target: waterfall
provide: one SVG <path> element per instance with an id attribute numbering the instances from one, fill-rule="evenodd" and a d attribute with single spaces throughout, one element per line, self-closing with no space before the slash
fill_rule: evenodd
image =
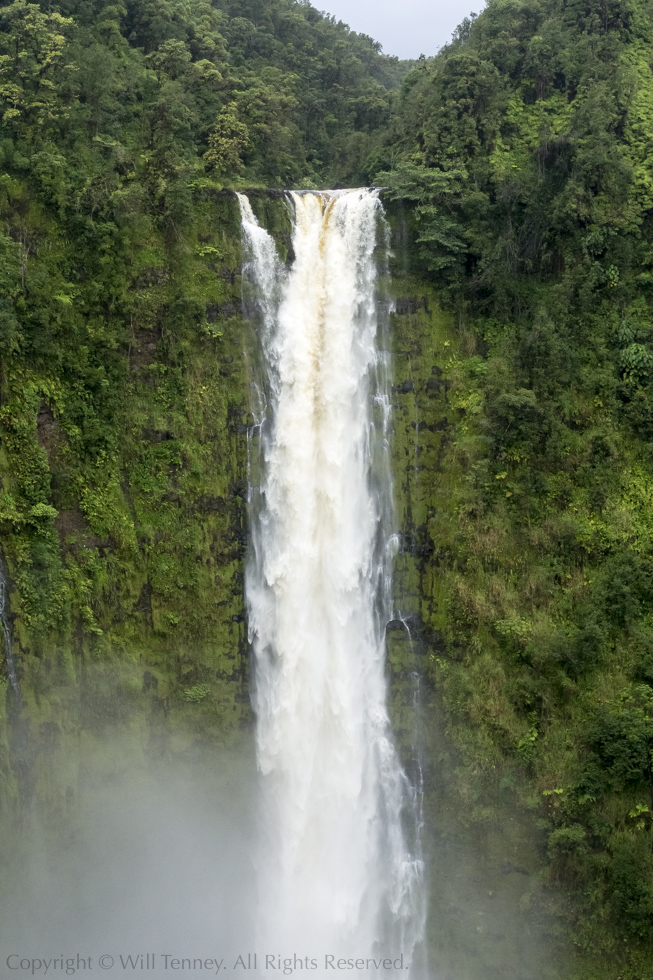
<path id="1" fill-rule="evenodd" d="M 20 699 L 21 694 L 16 672 L 13 651 L 13 642 L 8 610 L 8 585 L 2 561 L 0 558 L 0 622 L 2 633 L 5 659 L 10 688 L 15 698 Z"/>
<path id="2" fill-rule="evenodd" d="M 309 960 L 313 976 L 334 975 L 328 957 L 377 960 L 347 968 L 347 976 L 388 976 L 378 965 L 381 957 L 400 957 L 405 977 L 423 928 L 424 911 L 422 863 L 409 850 L 404 825 L 413 794 L 395 752 L 386 704 L 384 625 L 391 619 L 392 485 L 388 454 L 388 355 L 377 348 L 379 328 L 375 298 L 377 274 L 375 252 L 383 225 L 381 204 L 374 190 L 289 193 L 295 259 L 289 270 L 279 260 L 273 240 L 257 222 L 247 198 L 240 194 L 246 279 L 255 301 L 261 368 L 253 383 L 256 420 L 251 480 L 252 546 L 246 582 L 250 637 L 255 657 L 254 703 L 257 719 L 257 757 L 262 779 L 263 844 L 259 856 L 259 946 L 273 954 Z"/>

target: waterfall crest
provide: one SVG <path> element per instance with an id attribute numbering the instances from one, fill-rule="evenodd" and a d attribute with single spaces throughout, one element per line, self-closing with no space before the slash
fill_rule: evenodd
<path id="1" fill-rule="evenodd" d="M 264 844 L 259 859 L 260 900 L 259 939 L 272 952 L 315 958 L 314 976 L 323 974 L 325 953 L 339 957 L 402 956 L 405 971 L 423 926 L 422 863 L 411 855 L 401 823 L 412 793 L 394 749 L 386 705 L 384 628 L 391 617 L 392 491 L 387 445 L 389 411 L 386 355 L 377 348 L 376 269 L 375 254 L 383 212 L 374 190 L 290 193 L 295 261 L 288 271 L 280 261 L 271 237 L 258 224 L 246 197 L 240 194 L 246 273 L 255 295 L 264 375 L 256 380 L 259 486 L 251 486 L 253 548 L 246 579 L 250 637 L 254 650 L 258 764 L 263 777 Z M 347 975 L 372 977 L 378 973 L 368 965 Z"/>

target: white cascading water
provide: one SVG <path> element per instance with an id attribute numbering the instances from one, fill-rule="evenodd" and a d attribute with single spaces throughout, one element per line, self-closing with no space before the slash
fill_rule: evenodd
<path id="1" fill-rule="evenodd" d="M 289 271 L 279 260 L 273 240 L 257 222 L 247 198 L 239 194 L 248 280 L 257 306 L 263 367 L 257 390 L 260 486 L 251 488 L 253 549 L 246 580 L 250 635 L 254 650 L 258 765 L 262 773 L 264 842 L 259 859 L 260 902 L 258 948 L 283 957 L 309 958 L 312 976 L 334 976 L 328 957 L 359 959 L 389 957 L 409 975 L 411 956 L 423 930 L 424 909 L 421 861 L 411 855 L 402 824 L 411 806 L 411 790 L 395 753 L 386 706 L 384 627 L 390 616 L 392 490 L 387 449 L 388 434 L 387 355 L 377 350 L 376 276 L 375 251 L 383 212 L 376 191 L 365 190 L 289 193 L 295 259 Z M 389 975 L 368 961 L 362 969 L 347 969 L 347 976 Z"/>

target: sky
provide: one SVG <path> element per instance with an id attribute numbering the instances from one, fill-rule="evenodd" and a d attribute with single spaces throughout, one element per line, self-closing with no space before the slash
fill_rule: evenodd
<path id="1" fill-rule="evenodd" d="M 382 44 L 384 53 L 402 58 L 417 58 L 422 53 L 428 56 L 434 55 L 440 47 L 447 43 L 456 27 L 472 11 L 479 14 L 484 5 L 483 0 L 325 0 L 324 0 L 312 0 L 312 6 L 323 10 L 348 24 L 352 30 L 369 35 Z"/>

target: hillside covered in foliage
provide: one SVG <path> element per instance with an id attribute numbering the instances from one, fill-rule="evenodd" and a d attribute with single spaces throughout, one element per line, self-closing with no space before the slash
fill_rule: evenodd
<path id="1" fill-rule="evenodd" d="M 281 244 L 289 231 L 266 188 L 381 185 L 416 293 L 434 296 L 450 333 L 426 340 L 434 362 L 404 390 L 426 411 L 411 423 L 418 453 L 438 433 L 438 465 L 415 464 L 425 511 L 410 538 L 421 576 L 420 620 L 432 689 L 444 701 L 447 732 L 458 753 L 458 782 L 465 820 L 491 820 L 490 798 L 510 798 L 531 815 L 541 839 L 541 876 L 592 979 L 650 980 L 653 944 L 653 402 L 653 6 L 645 0 L 492 0 L 436 57 L 406 64 L 384 55 L 373 42 L 296 0 L 63 0 L 58 4 L 17 1 L 0 5 L 0 555 L 11 592 L 11 626 L 30 740 L 12 720 L 9 689 L 0 753 L 0 806 L 8 813 L 43 781 L 50 804 L 64 812 L 74 777 L 52 763 L 54 743 L 64 759 L 80 728 L 95 735 L 135 713 L 156 753 L 173 721 L 225 734 L 249 723 L 242 581 L 247 416 L 237 208 L 229 189 L 249 187 Z M 428 421 L 432 394 L 444 399 L 446 418 Z M 117 699 L 113 694 L 118 663 L 127 664 Z"/>
<path id="2" fill-rule="evenodd" d="M 51 731 L 59 739 L 62 759 L 82 717 L 99 733 L 103 725 L 119 721 L 148 693 L 165 712 L 171 691 L 212 708 L 236 726 L 249 711 L 242 588 L 246 483 L 246 391 L 240 299 L 240 231 L 237 205 L 225 183 L 280 187 L 355 181 L 389 116 L 390 90 L 402 77 L 398 61 L 381 55 L 374 43 L 302 4 L 282 0 L 214 5 L 207 2 L 31 3 L 0 3 L 0 427 L 0 533 L 23 704 L 32 732 Z M 11 801 L 50 774 L 37 740 L 14 737 L 25 760 L 16 766 L 6 740 L 0 764 L 6 777 L 1 793 Z M 134 668 L 119 697 L 113 697 L 117 670 L 125 658 Z M 160 671 L 142 679 L 141 658 Z M 93 668 L 80 674 L 80 658 L 88 655 Z M 63 800 L 66 787 L 58 784 L 51 793 Z"/>
<path id="3" fill-rule="evenodd" d="M 481 16 L 463 23 L 450 45 L 435 59 L 418 64 L 404 80 L 375 177 L 397 198 L 410 203 L 416 243 L 412 261 L 440 291 L 443 303 L 455 317 L 457 340 L 447 359 L 453 437 L 444 462 L 455 499 L 449 512 L 432 513 L 421 537 L 427 552 L 425 618 L 445 641 L 430 663 L 450 710 L 451 730 L 471 773 L 483 774 L 535 810 L 547 842 L 548 881 L 575 892 L 574 942 L 605 955 L 628 949 L 639 964 L 623 976 L 649 976 L 653 946 L 653 297 L 653 100 L 651 4 L 635 0 L 491 2 Z"/>

